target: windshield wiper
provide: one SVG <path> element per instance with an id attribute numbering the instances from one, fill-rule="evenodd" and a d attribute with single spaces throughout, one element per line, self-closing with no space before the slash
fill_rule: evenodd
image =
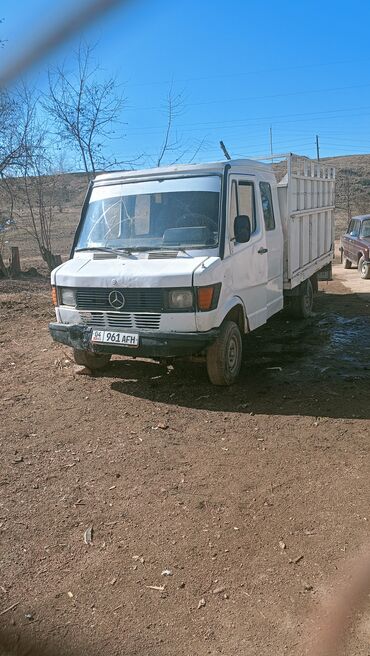
<path id="1" fill-rule="evenodd" d="M 92 251 L 96 251 L 117 254 L 132 254 L 133 249 L 125 248 L 116 248 L 106 247 L 96 246 L 94 247 L 87 247 L 76 249 L 75 248 L 75 252 Z"/>

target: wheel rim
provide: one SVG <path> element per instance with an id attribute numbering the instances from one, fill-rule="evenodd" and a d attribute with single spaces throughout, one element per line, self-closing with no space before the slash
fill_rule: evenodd
<path id="1" fill-rule="evenodd" d="M 367 265 L 364 263 L 362 263 L 361 269 L 361 273 L 364 275 L 366 275 L 367 271 Z"/>
<path id="2" fill-rule="evenodd" d="M 227 360 L 228 370 L 232 373 L 238 368 L 239 358 L 239 346 L 238 341 L 234 335 L 232 335 L 229 340 L 227 351 Z"/>

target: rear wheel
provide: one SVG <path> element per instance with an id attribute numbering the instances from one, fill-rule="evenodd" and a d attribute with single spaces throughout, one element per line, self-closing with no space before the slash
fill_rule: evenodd
<path id="1" fill-rule="evenodd" d="M 352 265 L 352 263 L 348 258 L 344 258 L 343 263 L 344 268 L 347 269 L 351 269 Z"/>
<path id="2" fill-rule="evenodd" d="M 365 260 L 364 256 L 362 256 L 359 261 L 358 265 L 358 269 L 360 274 L 361 279 L 369 279 L 370 277 L 370 263 Z"/>
<path id="3" fill-rule="evenodd" d="M 83 366 L 91 370 L 96 370 L 101 369 L 108 365 L 111 358 L 111 354 L 98 354 L 87 351 L 80 350 L 74 349 L 73 353 L 76 364 Z"/>
<path id="4" fill-rule="evenodd" d="M 212 384 L 220 386 L 228 386 L 233 384 L 237 378 L 240 371 L 242 359 L 242 339 L 240 330 L 236 323 L 232 321 L 225 321 L 221 328 L 220 333 L 214 343 L 207 349 L 206 360 L 208 376 Z"/>
<path id="5" fill-rule="evenodd" d="M 313 303 L 314 295 L 313 288 L 310 278 L 300 285 L 300 291 L 298 295 L 290 297 L 290 313 L 293 317 L 298 318 L 308 318 L 312 315 L 313 307 Z"/>

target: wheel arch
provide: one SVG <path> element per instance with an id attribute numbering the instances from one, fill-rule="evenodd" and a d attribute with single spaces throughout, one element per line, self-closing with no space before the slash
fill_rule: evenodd
<path id="1" fill-rule="evenodd" d="M 249 332 L 249 323 L 245 307 L 243 301 L 238 297 L 234 297 L 225 308 L 225 313 L 222 319 L 222 323 L 228 320 L 234 321 L 238 326 L 242 334 Z"/>

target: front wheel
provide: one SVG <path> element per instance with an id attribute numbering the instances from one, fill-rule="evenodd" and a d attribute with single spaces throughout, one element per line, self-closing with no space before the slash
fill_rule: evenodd
<path id="1" fill-rule="evenodd" d="M 220 333 L 213 344 L 207 349 L 206 360 L 208 376 L 212 384 L 220 386 L 229 386 L 233 384 L 237 378 L 240 371 L 242 359 L 242 339 L 240 330 L 236 323 L 232 321 L 226 321 L 221 327 Z"/>
<path id="2" fill-rule="evenodd" d="M 111 354 L 98 354 L 87 351 L 73 349 L 74 359 L 77 365 L 81 365 L 91 370 L 98 370 L 103 368 L 108 365 L 111 358 Z"/>
<path id="3" fill-rule="evenodd" d="M 352 261 L 347 258 L 344 258 L 343 263 L 344 269 L 351 269 L 352 265 Z"/>
<path id="4" fill-rule="evenodd" d="M 369 279 L 370 277 L 370 264 L 369 262 L 365 260 L 364 256 L 362 256 L 359 261 L 358 265 L 358 269 L 360 274 L 361 279 Z"/>

